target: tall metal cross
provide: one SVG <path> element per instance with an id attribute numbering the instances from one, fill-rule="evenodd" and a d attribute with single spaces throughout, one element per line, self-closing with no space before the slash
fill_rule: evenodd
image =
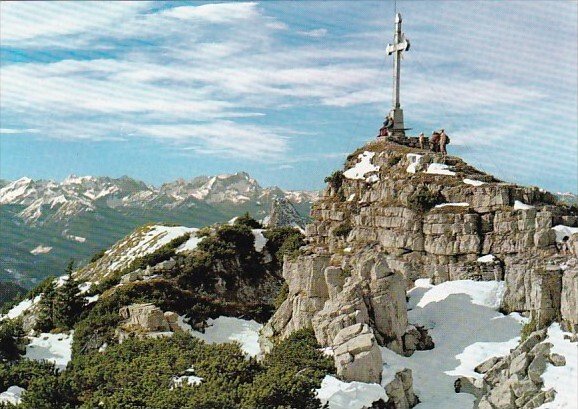
<path id="1" fill-rule="evenodd" d="M 393 105 L 391 113 L 394 122 L 393 127 L 393 134 L 405 136 L 405 130 L 403 120 L 403 111 L 400 104 L 400 85 L 401 59 L 403 51 L 408 51 L 410 47 L 409 39 L 407 39 L 401 29 L 402 18 L 400 13 L 396 14 L 395 22 L 394 43 L 387 46 L 386 50 L 388 55 L 394 55 L 393 80 Z"/>

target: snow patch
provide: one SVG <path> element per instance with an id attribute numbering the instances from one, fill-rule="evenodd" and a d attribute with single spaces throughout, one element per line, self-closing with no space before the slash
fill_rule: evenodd
<path id="1" fill-rule="evenodd" d="M 496 257 L 492 254 L 488 254 L 478 258 L 477 261 L 481 263 L 490 263 L 495 261 L 496 259 Z"/>
<path id="2" fill-rule="evenodd" d="M 457 174 L 453 171 L 449 169 L 451 168 L 447 165 L 439 163 L 430 163 L 425 173 L 432 174 L 453 176 Z"/>
<path id="3" fill-rule="evenodd" d="M 27 299 L 22 301 L 13 307 L 8 311 L 6 315 L 0 316 L 0 321 L 7 319 L 14 319 L 19 317 L 25 312 L 40 301 L 41 295 L 37 295 L 34 299 Z"/>
<path id="4" fill-rule="evenodd" d="M 136 258 L 152 253 L 162 246 L 177 238 L 189 233 L 193 236 L 199 229 L 180 226 L 171 226 L 153 225 L 144 230 L 129 236 L 122 241 L 118 243 L 110 250 L 105 254 L 118 254 L 111 262 L 107 269 L 110 272 L 126 267 Z M 131 244 L 127 250 L 123 248 L 129 243 Z M 139 241 L 133 245 L 136 238 Z M 191 247 L 194 244 L 190 243 Z"/>
<path id="5" fill-rule="evenodd" d="M 375 165 L 371 164 L 371 159 L 375 156 L 375 152 L 370 152 L 366 151 L 358 155 L 359 162 L 354 166 L 343 173 L 344 176 L 349 179 L 365 179 L 365 175 L 370 172 L 374 172 L 379 171 L 380 167 Z"/>
<path id="6" fill-rule="evenodd" d="M 578 380 L 578 346 L 576 342 L 572 343 L 570 340 L 564 339 L 564 334 L 572 335 L 561 330 L 559 323 L 553 323 L 548 330 L 548 335 L 545 341 L 554 344 L 550 352 L 559 354 L 564 356 L 566 360 L 566 365 L 558 367 L 548 364 L 542 378 L 544 382 L 544 389 L 554 388 L 557 392 L 554 401 L 542 405 L 541 408 L 561 408 L 568 409 L 575 408 L 578 401 L 578 390 L 576 387 Z"/>
<path id="7" fill-rule="evenodd" d="M 422 308 L 431 303 L 435 303 L 444 300 L 453 294 L 463 294 L 469 296 L 473 304 L 484 306 L 497 310 L 500 306 L 505 286 L 504 282 L 500 281 L 489 281 L 457 280 L 442 283 L 434 286 L 422 297 L 417 306 Z"/>
<path id="8" fill-rule="evenodd" d="M 409 173 L 416 173 L 416 168 L 420 163 L 423 156 L 423 155 L 416 154 L 412 153 L 408 153 L 406 156 L 408 159 L 410 163 L 407 168 L 406 171 Z"/>
<path id="9" fill-rule="evenodd" d="M 263 229 L 253 229 L 252 232 L 255 238 L 255 242 L 254 245 L 255 249 L 257 252 L 261 252 L 265 246 L 267 242 L 267 240 L 263 234 Z"/>
<path id="10" fill-rule="evenodd" d="M 329 409 L 360 409 L 370 407 L 372 403 L 381 399 L 388 400 L 384 387 L 375 383 L 372 384 L 359 382 L 344 382 L 330 375 L 326 375 L 321 384 L 320 388 L 316 390 L 317 396 L 321 401 L 322 404 L 328 403 Z"/>
<path id="11" fill-rule="evenodd" d="M 203 378 L 193 375 L 185 375 L 183 376 L 176 376 L 171 379 L 171 384 L 170 388 L 171 390 L 178 387 L 182 387 L 183 385 L 187 385 L 194 386 L 199 385 L 203 380 Z M 194 368 L 189 368 L 185 372 L 194 373 Z"/>
<path id="12" fill-rule="evenodd" d="M 407 367 L 413 371 L 414 389 L 422 402 L 415 409 L 452 409 L 473 408 L 475 396 L 463 393 L 457 394 L 454 390 L 455 374 L 470 374 L 473 369 L 487 357 L 507 353 L 509 347 L 519 335 L 522 324 L 517 313 L 505 316 L 494 309 L 496 303 L 492 299 L 501 300 L 501 283 L 495 282 L 454 281 L 432 286 L 425 280 L 417 280 L 415 287 L 409 291 L 408 318 L 411 324 L 424 326 L 429 332 L 435 344 L 435 349 L 427 351 L 417 351 L 410 357 L 401 356 L 386 348 L 381 348 L 384 363 L 384 376 L 389 376 L 396 371 Z"/>
<path id="13" fill-rule="evenodd" d="M 0 404 L 4 404 L 8 403 L 13 405 L 17 405 L 21 403 L 21 396 L 25 389 L 18 386 L 11 386 L 4 392 L 0 393 Z"/>
<path id="14" fill-rule="evenodd" d="M 26 347 L 26 351 L 24 357 L 28 359 L 39 361 L 45 360 L 54 363 L 57 369 L 64 370 L 71 358 L 71 346 L 73 338 L 73 330 L 68 334 L 60 334 L 42 333 L 36 337 L 28 337 L 30 341 Z"/>
<path id="15" fill-rule="evenodd" d="M 465 178 L 464 180 L 463 178 L 463 182 L 466 184 L 474 186 L 480 186 L 485 184 L 486 183 L 478 180 L 477 180 Z"/>
<path id="16" fill-rule="evenodd" d="M 86 242 L 86 238 L 79 236 L 70 235 L 66 235 L 66 238 L 70 240 L 76 241 L 82 243 Z"/>
<path id="17" fill-rule="evenodd" d="M 563 225 L 558 225 L 553 227 L 555 231 L 556 235 L 556 241 L 559 243 L 563 242 L 564 237 L 570 237 L 574 234 L 578 233 L 578 227 L 571 227 Z"/>
<path id="18" fill-rule="evenodd" d="M 192 231 L 189 239 L 179 247 L 176 251 L 176 253 L 182 253 L 180 252 L 190 251 L 194 250 L 202 239 L 202 238 L 197 237 L 196 233 L 199 229 L 191 229 L 194 231 Z"/>
<path id="19" fill-rule="evenodd" d="M 463 202 L 459 202 L 457 203 L 446 203 L 435 205 L 435 208 L 454 207 L 468 207 L 470 206 L 469 203 Z"/>
<path id="20" fill-rule="evenodd" d="M 184 317 L 179 316 L 177 323 L 183 330 L 188 332 L 192 335 L 209 343 L 222 343 L 239 342 L 243 351 L 251 356 L 255 356 L 260 353 L 259 341 L 259 333 L 262 325 L 253 320 L 245 320 L 237 318 L 221 316 L 215 319 L 209 319 L 207 322 L 208 326 L 203 333 L 193 330 L 191 326 L 186 322 Z"/>
<path id="21" fill-rule="evenodd" d="M 369 183 L 375 183 L 379 181 L 379 176 L 375 174 L 373 174 L 366 178 L 366 182 Z"/>
<path id="22" fill-rule="evenodd" d="M 31 254 L 36 255 L 41 254 L 45 254 L 49 253 L 52 249 L 52 247 L 39 245 L 40 246 L 38 246 L 30 251 Z"/>
<path id="23" fill-rule="evenodd" d="M 514 203 L 514 210 L 525 210 L 534 209 L 535 207 L 531 205 L 526 204 L 520 201 L 516 200 Z"/>

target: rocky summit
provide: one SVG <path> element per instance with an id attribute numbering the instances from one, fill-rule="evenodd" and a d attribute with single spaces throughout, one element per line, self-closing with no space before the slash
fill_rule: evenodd
<path id="1" fill-rule="evenodd" d="M 306 228 L 306 245 L 298 256 L 284 260 L 283 276 L 288 284 L 287 297 L 263 329 L 260 342 L 264 350 L 270 349 L 275 342 L 302 328 L 312 327 L 320 344 L 332 349 L 339 373 L 349 381 L 381 381 L 381 372 L 372 368 L 387 364 L 373 348 L 378 344 L 407 356 L 419 350 L 435 348 L 427 329 L 417 327 L 408 322 L 406 291 L 417 279 L 429 279 L 433 285 L 455 280 L 502 281 L 499 309 L 505 314 L 516 312 L 528 317 L 532 329 L 541 330 L 558 321 L 566 330 L 575 331 L 578 323 L 576 308 L 577 289 L 578 209 L 558 202 L 555 196 L 536 187 L 525 187 L 501 181 L 469 165 L 457 157 L 438 154 L 417 148 L 414 140 L 396 141 L 380 140 L 369 143 L 349 156 L 342 171 L 337 171 L 327 179 L 329 184 L 311 210 L 312 221 Z M 507 392 L 525 382 L 523 376 L 505 386 L 501 378 L 509 379 L 510 373 L 480 380 L 475 392 L 485 408 L 529 408 L 529 401 L 545 401 L 553 392 L 543 392 L 540 399 L 515 399 L 514 394 L 505 406 L 494 398 L 492 388 L 498 384 Z M 533 382 L 532 390 L 540 391 L 540 382 Z M 513 361 L 519 353 L 518 349 L 513 352 Z"/>
<path id="2" fill-rule="evenodd" d="M 311 209 L 311 222 L 305 225 L 288 194 L 271 201 L 271 214 L 261 223 L 245 212 L 225 223 L 198 228 L 162 223 L 141 226 L 79 268 L 69 265 L 65 276 L 48 280 L 4 309 L 0 318 L 0 375 L 0 402 L 19 402 L 25 409 L 51 402 L 66 402 L 66 407 L 227 408 L 304 408 L 357 409 L 380 408 L 517 409 L 574 407 L 577 369 L 578 209 L 535 187 L 525 187 L 503 182 L 457 158 L 419 149 L 414 138 L 405 138 L 372 141 L 348 156 L 344 168 L 326 178 L 327 186 Z M 242 174 L 226 181 L 240 190 L 250 190 L 251 182 Z M 218 189 L 223 194 L 207 193 L 206 200 L 226 200 L 232 189 Z M 214 189 L 226 182 L 224 178 L 206 182 Z M 173 192 L 185 196 L 187 182 Z"/>

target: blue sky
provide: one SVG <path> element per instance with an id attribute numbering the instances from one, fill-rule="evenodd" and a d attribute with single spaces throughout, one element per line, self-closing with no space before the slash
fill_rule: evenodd
<path id="1" fill-rule="evenodd" d="M 156 185 L 175 179 L 245 170 L 266 186 L 275 184 L 287 189 L 315 189 L 322 186 L 324 177 L 341 166 L 348 153 L 374 137 L 391 103 L 391 60 L 383 52 L 393 33 L 394 3 L 389 1 L 267 2 L 250 3 L 128 2 L 0 2 L 0 178 L 15 179 L 24 176 L 61 180 L 69 174 L 120 176 L 125 174 Z M 443 126 L 453 139 L 449 149 L 485 171 L 516 183 L 538 185 L 554 191 L 578 191 L 577 3 L 573 1 L 531 1 L 397 1 L 397 6 L 404 18 L 404 30 L 413 45 L 402 61 L 402 102 L 407 126 L 427 133 Z"/>

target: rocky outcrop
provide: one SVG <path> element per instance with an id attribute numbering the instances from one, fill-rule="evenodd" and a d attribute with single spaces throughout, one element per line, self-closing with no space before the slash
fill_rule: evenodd
<path id="1" fill-rule="evenodd" d="M 163 313 L 162 310 L 151 303 L 144 304 L 133 304 L 123 307 L 119 311 L 119 315 L 124 319 L 117 330 L 117 336 L 121 342 L 133 333 L 139 336 L 153 337 L 162 336 L 170 336 L 174 332 L 183 331 L 178 324 L 178 314 L 168 311 Z"/>
<path id="2" fill-rule="evenodd" d="M 562 279 L 561 310 L 562 325 L 569 331 L 574 333 L 578 332 L 578 262 L 575 261 L 571 267 L 570 266 L 564 271 Z"/>
<path id="3" fill-rule="evenodd" d="M 344 380 L 349 381 L 355 381 L 373 383 L 380 383 L 383 363 L 380 350 L 370 327 L 364 324 L 357 324 L 344 328 L 338 333 L 333 341 L 333 350 L 336 366 L 338 376 Z"/>
<path id="4" fill-rule="evenodd" d="M 543 390 L 543 382 L 541 377 L 545 370 L 548 363 L 558 366 L 565 365 L 564 357 L 549 352 L 553 344 L 544 341 L 546 337 L 546 329 L 532 333 L 508 355 L 500 358 L 494 357 L 476 367 L 475 371 L 484 375 L 482 379 L 462 377 L 456 381 L 455 386 L 456 392 L 469 393 L 477 396 L 475 408 L 484 409 L 531 409 L 553 400 L 556 392 L 552 389 Z"/>
<path id="5" fill-rule="evenodd" d="M 295 207 L 287 198 L 281 197 L 276 197 L 272 202 L 270 214 L 266 216 L 263 222 L 265 226 L 269 228 L 274 227 L 284 227 L 286 226 L 298 228 L 302 230 L 305 228 L 305 219 L 300 215 Z"/>
<path id="6" fill-rule="evenodd" d="M 409 409 L 415 406 L 419 403 L 419 399 L 415 394 L 413 388 L 413 378 L 411 369 L 406 369 L 399 371 L 395 374 L 394 379 L 385 386 L 386 392 L 389 399 L 385 406 L 386 409 Z"/>
<path id="7" fill-rule="evenodd" d="M 506 284 L 506 289 L 503 300 L 502 307 L 505 312 L 520 311 L 529 311 L 536 322 L 539 328 L 543 328 L 555 320 L 559 320 L 560 315 L 562 284 L 562 269 L 558 265 L 540 266 L 540 260 L 534 259 L 530 260 L 517 260 L 512 266 L 505 278 Z"/>
<path id="8" fill-rule="evenodd" d="M 570 326 L 575 325 L 576 274 L 568 267 L 573 255 L 558 251 L 553 225 L 578 226 L 578 214 L 575 209 L 558 204 L 554 196 L 536 187 L 523 187 L 503 182 L 468 165 L 460 159 L 419 150 L 411 143 L 398 144 L 382 140 L 368 144 L 348 157 L 344 172 L 335 172 L 311 212 L 312 222 L 305 228 L 306 244 L 298 258 L 285 260 L 283 275 L 289 286 L 288 296 L 264 328 L 261 341 L 265 350 L 276 337 L 283 338 L 296 329 L 312 326 L 317 339 L 323 346 L 340 347 L 338 335 L 350 328 L 370 328 L 376 343 L 407 355 L 421 349 L 432 349 L 433 343 L 425 330 L 408 323 L 405 302 L 405 292 L 417 278 L 429 278 L 435 284 L 450 280 L 501 280 L 506 283 L 501 310 L 531 315 L 538 329 L 562 318 Z M 475 391 L 497 409 L 502 404 L 485 392 L 504 386 L 499 374 L 498 380 L 489 377 L 483 389 L 477 381 L 464 379 L 459 388 Z M 355 361 L 352 354 L 336 354 L 336 364 L 342 373 L 346 373 L 348 364 Z M 540 359 L 526 351 L 529 361 L 536 362 L 530 372 L 537 373 Z M 365 345 L 368 353 L 374 347 L 367 335 Z M 571 254 L 575 246 L 571 238 Z M 502 360 L 495 365 L 507 365 Z"/>
<path id="9" fill-rule="evenodd" d="M 288 284 L 288 296 L 262 331 L 262 338 L 284 337 L 297 329 L 313 326 L 317 340 L 324 346 L 334 346 L 333 341 L 341 330 L 356 324 L 365 324 L 372 328 L 379 344 L 387 346 L 399 352 L 403 352 L 403 336 L 408 326 L 405 297 L 406 281 L 402 275 L 392 271 L 383 255 L 370 253 L 360 256 L 352 272 L 339 267 L 329 266 L 330 256 L 318 254 L 299 257 L 295 260 L 286 260 L 283 275 Z M 265 346 L 266 338 L 261 345 Z"/>

